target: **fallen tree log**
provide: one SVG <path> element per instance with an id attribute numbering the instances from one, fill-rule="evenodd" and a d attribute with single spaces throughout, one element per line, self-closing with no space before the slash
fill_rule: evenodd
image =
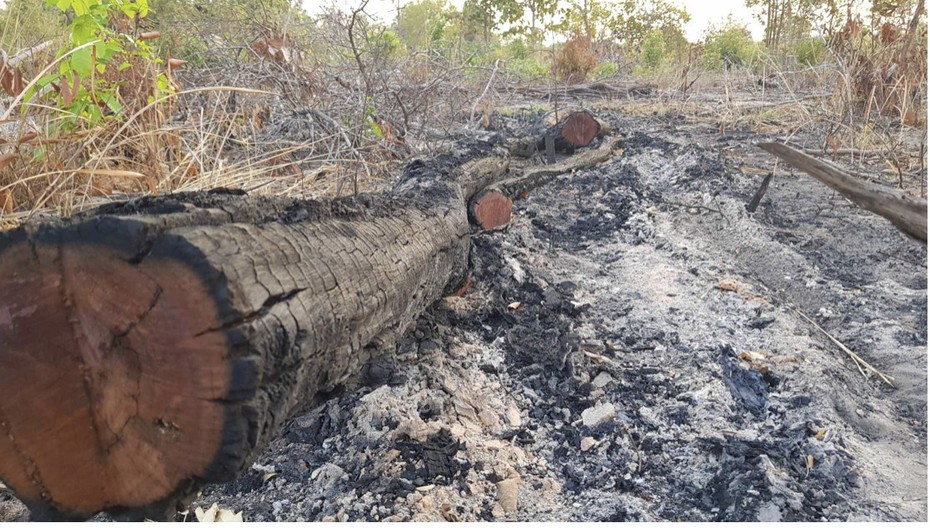
<path id="1" fill-rule="evenodd" d="M 517 90 L 524 95 L 542 98 L 562 98 L 566 97 L 581 98 L 630 98 L 636 96 L 650 96 L 655 90 L 655 86 L 651 84 L 635 83 L 620 83 L 610 84 L 602 82 L 593 82 L 595 83 L 555 86 L 550 88 L 546 87 L 524 87 Z"/>
<path id="2" fill-rule="evenodd" d="M 926 245 L 927 241 L 927 199 L 910 196 L 903 190 L 867 182 L 850 174 L 829 162 L 812 157 L 796 149 L 780 143 L 761 143 L 759 147 L 775 155 L 794 167 L 805 172 L 838 192 L 857 205 L 888 220 L 904 233 Z"/>
<path id="3" fill-rule="evenodd" d="M 617 145 L 614 141 L 606 141 L 597 149 L 583 152 L 554 164 L 527 168 L 520 175 L 498 181 L 487 186 L 473 195 L 469 201 L 469 217 L 472 223 L 485 230 L 498 228 L 508 224 L 512 217 L 512 209 L 513 201 L 523 199 L 534 189 L 546 184 L 559 175 L 590 167 L 609 159 L 612 155 Z"/>
<path id="4" fill-rule="evenodd" d="M 589 146 L 598 137 L 603 137 L 611 133 L 612 129 L 610 125 L 594 116 L 591 112 L 581 109 L 571 109 L 551 112 L 544 115 L 528 136 L 507 141 L 511 156 L 530 157 L 541 152 L 547 152 L 547 141 L 551 146 L 552 153 L 556 152 L 572 154 L 577 148 Z"/>
<path id="5" fill-rule="evenodd" d="M 228 481 L 247 469 L 287 416 L 356 381 L 367 362 L 388 350 L 427 306 L 465 282 L 471 230 L 466 211 L 467 198 L 505 174 L 509 160 L 498 142 L 481 142 L 435 159 L 412 162 L 391 194 L 323 202 L 241 196 L 225 192 L 178 195 L 105 206 L 78 218 L 29 224 L 0 236 L 0 479 L 31 508 L 34 518 L 84 518 L 102 510 L 124 512 L 127 518 L 161 518 L 175 512 L 203 482 Z"/>

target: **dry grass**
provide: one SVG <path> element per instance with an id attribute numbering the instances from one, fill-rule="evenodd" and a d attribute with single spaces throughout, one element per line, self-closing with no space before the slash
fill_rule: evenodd
<path id="1" fill-rule="evenodd" d="M 124 112 L 99 124 L 61 125 L 75 118 L 44 100 L 23 105 L 14 97 L 6 103 L 11 118 L 0 124 L 0 229 L 10 228 L 39 213 L 69 215 L 106 201 L 140 195 L 202 190 L 218 187 L 240 188 L 255 193 L 312 197 L 341 196 L 382 189 L 398 173 L 400 164 L 413 152 L 441 148 L 454 130 L 466 124 L 466 111 L 488 83 L 487 73 L 440 57 L 415 54 L 403 58 L 378 55 L 363 31 L 333 12 L 312 33 L 314 40 L 299 43 L 306 49 L 280 49 L 281 45 L 298 46 L 289 40 L 273 41 L 263 37 L 250 43 L 247 54 L 216 52 L 217 64 L 174 72 L 175 93 L 147 103 L 157 69 L 152 66 L 124 71 Z M 52 56 L 35 57 L 24 69 L 34 73 L 53 68 Z"/>

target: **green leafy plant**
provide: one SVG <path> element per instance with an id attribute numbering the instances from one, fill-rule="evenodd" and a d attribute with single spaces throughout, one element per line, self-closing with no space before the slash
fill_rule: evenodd
<path id="1" fill-rule="evenodd" d="M 794 52 L 797 58 L 797 62 L 804 66 L 816 66 L 822 63 L 826 55 L 827 47 L 824 39 L 815 37 L 798 42 L 794 47 Z"/>
<path id="2" fill-rule="evenodd" d="M 384 58 L 396 56 L 402 51 L 403 46 L 395 31 L 380 27 L 368 28 L 367 35 L 369 48 L 380 57 Z"/>
<path id="3" fill-rule="evenodd" d="M 723 29 L 712 33 L 707 37 L 702 62 L 705 67 L 717 70 L 728 70 L 734 67 L 750 65 L 759 56 L 759 46 L 753 41 L 749 31 L 745 27 L 729 22 Z"/>
<path id="4" fill-rule="evenodd" d="M 136 103 L 150 103 L 171 91 L 171 84 L 165 72 L 155 74 L 153 79 L 148 79 L 144 72 L 161 63 L 151 46 L 146 43 L 146 39 L 156 37 L 157 33 L 134 34 L 128 29 L 149 13 L 148 0 L 45 0 L 46 5 L 55 7 L 63 12 L 73 11 L 73 19 L 68 27 L 68 41 L 58 53 L 57 71 L 40 77 L 25 94 L 24 102 L 28 102 L 41 93 L 53 94 L 57 106 L 69 116 L 65 121 L 71 128 L 82 122 L 93 126 L 122 113 L 125 101 L 120 88 L 134 83 L 137 95 L 140 82 L 151 82 L 146 98 Z"/>
<path id="5" fill-rule="evenodd" d="M 590 75 L 596 79 L 610 78 L 611 77 L 616 76 L 619 71 L 619 66 L 614 62 L 605 62 L 599 62 Z"/>
<path id="6" fill-rule="evenodd" d="M 663 32 L 659 30 L 653 30 L 644 41 L 639 56 L 637 67 L 637 73 L 642 74 L 654 74 L 666 59 L 668 54 Z"/>
<path id="7" fill-rule="evenodd" d="M 368 97 L 364 113 L 364 120 L 368 127 L 369 128 L 365 131 L 365 135 L 370 138 L 375 140 L 379 140 L 384 136 L 381 128 L 376 121 L 376 110 L 371 97 Z"/>

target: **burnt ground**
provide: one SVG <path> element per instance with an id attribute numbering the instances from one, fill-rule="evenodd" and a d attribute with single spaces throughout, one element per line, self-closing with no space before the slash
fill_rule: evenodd
<path id="1" fill-rule="evenodd" d="M 927 519 L 927 264 L 925 247 L 901 236 L 886 221 L 859 210 L 807 176 L 778 172 L 754 216 L 744 210 L 762 178 L 739 170 L 746 167 L 771 168 L 773 160 L 752 144 L 774 138 L 739 129 L 721 134 L 716 125 L 696 123 L 678 116 L 629 117 L 615 111 L 609 118 L 624 137 L 623 148 L 609 163 L 557 179 L 517 204 L 514 222 L 504 230 L 476 235 L 473 256 L 475 283 L 466 297 L 445 299 L 428 311 L 366 387 L 333 400 L 289 422 L 247 475 L 232 483 L 210 486 L 195 505 L 205 508 L 215 502 L 254 521 L 343 520 L 692 520 L 841 520 L 914 521 Z M 895 381 L 894 388 L 862 375 L 846 355 L 794 310 L 799 310 Z"/>

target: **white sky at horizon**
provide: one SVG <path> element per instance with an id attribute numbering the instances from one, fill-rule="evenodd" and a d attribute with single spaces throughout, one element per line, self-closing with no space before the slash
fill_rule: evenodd
<path id="1" fill-rule="evenodd" d="M 685 27 L 685 35 L 688 40 L 695 42 L 702 39 L 703 35 L 710 25 L 721 26 L 726 20 L 730 14 L 736 22 L 746 25 L 751 32 L 755 40 L 761 40 L 764 33 L 764 28 L 745 5 L 744 0 L 669 0 L 673 3 L 685 8 L 691 16 L 691 20 Z M 387 24 L 393 20 L 397 10 L 398 4 L 402 6 L 414 0 L 370 0 L 365 12 L 379 19 Z M 304 7 L 312 14 L 325 5 L 332 5 L 333 0 L 301 0 Z M 343 0 L 336 3 L 345 9 L 361 6 L 362 0 Z M 448 0 L 452 4 L 461 7 L 463 0 Z"/>

